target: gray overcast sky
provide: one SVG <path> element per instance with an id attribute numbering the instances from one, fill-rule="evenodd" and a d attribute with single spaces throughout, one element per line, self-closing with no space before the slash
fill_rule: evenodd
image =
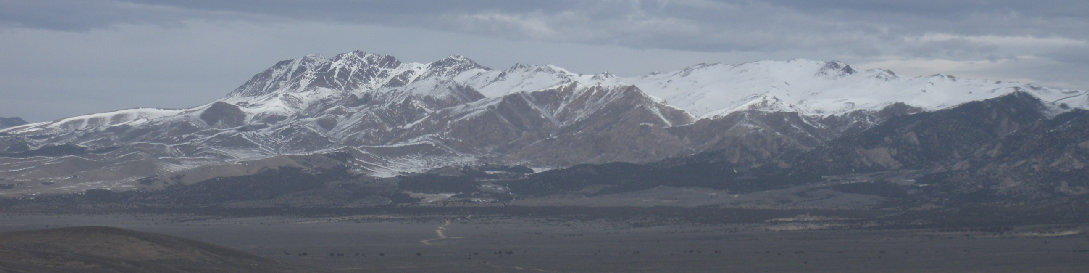
<path id="1" fill-rule="evenodd" d="M 200 105 L 216 99 L 279 60 L 311 54 L 331 55 L 356 49 L 393 55 L 405 61 L 427 62 L 459 53 L 491 67 L 504 68 L 516 63 L 553 64 L 581 73 L 611 72 L 625 76 L 672 70 L 702 62 L 736 63 L 756 60 L 801 58 L 844 61 L 862 68 L 887 68 L 907 75 L 951 74 L 963 77 L 1027 81 L 1055 87 L 1089 89 L 1089 0 L 1037 1 L 933 0 L 893 1 L 836 0 L 720 1 L 699 0 L 625 1 L 412 1 L 178 0 L 174 1 L 72 0 L 0 0 L 0 116 L 20 116 L 31 121 L 43 121 L 81 114 L 142 106 L 176 108 Z"/>

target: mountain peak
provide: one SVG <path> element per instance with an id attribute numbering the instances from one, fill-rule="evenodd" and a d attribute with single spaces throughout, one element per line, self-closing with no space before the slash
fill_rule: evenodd
<path id="1" fill-rule="evenodd" d="M 254 97 L 277 92 L 302 92 L 319 88 L 325 88 L 343 91 L 355 90 L 362 88 L 376 88 L 394 81 L 403 82 L 404 64 L 394 56 L 369 53 L 359 50 L 337 54 L 332 58 L 328 58 L 318 55 L 309 55 L 295 59 L 281 61 L 264 71 L 254 76 L 248 81 L 229 94 L 230 97 Z"/>
<path id="2" fill-rule="evenodd" d="M 526 64 L 520 63 L 515 63 L 515 64 L 508 68 L 507 71 L 525 70 L 526 69 L 530 67 L 531 66 Z"/>
<path id="3" fill-rule="evenodd" d="M 394 57 L 389 55 L 369 53 L 361 50 L 356 50 L 349 52 L 339 54 L 331 60 L 335 64 L 353 65 L 357 64 L 367 66 L 371 66 L 391 69 L 401 65 L 401 61 Z"/>
<path id="4" fill-rule="evenodd" d="M 700 117 L 711 117 L 740 109 L 774 111 L 788 110 L 807 115 L 836 115 L 858 110 L 875 110 L 896 102 L 900 102 L 930 110 L 946 108 L 969 101 L 989 98 L 1011 92 L 1018 86 L 1032 90 L 1033 94 L 1076 108 L 1086 104 L 1068 97 L 1083 96 L 1078 94 L 1065 94 L 1016 83 L 993 83 L 941 75 L 926 77 L 900 77 L 891 71 L 878 69 L 859 70 L 844 62 L 801 59 L 755 61 L 737 64 L 701 63 L 675 71 L 634 77 L 619 77 L 607 73 L 579 74 L 554 65 L 529 65 L 518 63 L 504 70 L 493 70 L 461 55 L 453 55 L 428 63 L 403 63 L 395 57 L 356 50 L 328 58 L 310 56 L 278 63 L 232 93 L 236 96 L 257 96 L 274 92 L 305 92 L 320 88 L 341 92 L 353 92 L 389 89 L 400 89 L 422 94 L 441 94 L 439 86 L 467 86 L 488 97 L 497 97 L 514 92 L 540 90 L 571 82 L 611 85 L 635 85 L 653 97 Z"/>
<path id="5" fill-rule="evenodd" d="M 460 55 L 452 55 L 433 62 L 429 64 L 432 69 L 440 68 L 448 70 L 457 71 L 464 71 L 472 69 L 480 69 L 491 70 L 491 69 L 476 62 L 464 56 Z"/>
<path id="6" fill-rule="evenodd" d="M 857 72 L 850 65 L 837 61 L 827 61 L 819 70 L 818 74 L 822 75 L 835 76 L 844 76 L 853 74 Z"/>
<path id="7" fill-rule="evenodd" d="M 456 55 L 451 55 L 441 59 L 433 63 L 468 63 L 477 64 L 475 61 L 465 56 L 458 54 L 454 54 Z"/>
<path id="8" fill-rule="evenodd" d="M 504 70 L 509 73 L 512 72 L 523 72 L 546 73 L 554 74 L 573 75 L 578 75 L 564 68 L 554 65 L 549 64 L 547 65 L 534 65 L 519 63 L 515 63 L 514 65 Z"/>
<path id="9" fill-rule="evenodd" d="M 649 94 L 698 117 L 710 118 L 740 110 L 783 111 L 798 112 L 805 115 L 831 116 L 862 110 L 877 110 L 897 102 L 928 110 L 937 110 L 953 107 L 962 103 L 996 97 L 1018 90 L 1024 90 L 1062 109 L 1089 106 L 1083 99 L 1089 95 L 1086 91 L 1064 91 L 1039 87 L 1033 88 L 1028 84 L 962 79 L 947 75 L 937 75 L 925 77 L 901 77 L 889 70 L 877 69 L 858 70 L 848 64 L 838 61 L 820 61 L 804 59 L 793 59 L 785 61 L 765 60 L 732 65 L 700 64 L 670 73 L 654 74 L 628 79 Z"/>
<path id="10" fill-rule="evenodd" d="M 680 76 L 703 73 L 702 71 L 707 71 L 710 73 L 754 73 L 770 75 L 780 75 L 783 73 L 800 73 L 805 76 L 820 75 L 849 75 L 858 72 L 848 64 L 838 61 L 820 61 L 808 59 L 795 58 L 787 60 L 762 60 L 731 64 L 720 63 L 716 62 L 712 63 L 700 63 L 686 67 L 674 73 Z M 659 72 L 646 75 L 651 76 L 663 74 Z"/>
<path id="11" fill-rule="evenodd" d="M 0 151 L 60 150 L 61 154 L 101 151 L 108 164 L 134 164 L 130 173 L 119 173 L 100 164 L 77 164 L 86 167 L 73 172 L 68 161 L 57 161 L 56 172 L 38 175 L 38 170 L 0 166 L 0 172 L 47 181 L 71 181 L 77 172 L 82 181 L 120 180 L 159 175 L 161 171 L 205 164 L 210 158 L 226 160 L 264 160 L 273 156 L 347 149 L 360 156 L 350 163 L 361 173 L 395 174 L 399 171 L 494 159 L 550 166 L 591 162 L 646 160 L 685 153 L 746 146 L 753 142 L 774 143 L 771 149 L 810 149 L 842 128 L 865 128 L 880 119 L 869 114 L 895 105 L 923 110 L 939 110 L 1017 92 L 1014 96 L 1035 96 L 1048 107 L 1089 109 L 1089 91 L 1051 89 L 1025 84 L 951 78 L 943 75 L 928 77 L 896 77 L 889 71 L 874 69 L 858 70 L 843 62 L 799 59 L 735 64 L 703 63 L 680 70 L 637 77 L 619 77 L 608 73 L 578 74 L 553 65 L 516 65 L 504 70 L 492 70 L 458 54 L 427 63 L 403 62 L 389 55 L 352 51 L 329 57 L 313 55 L 278 62 L 233 91 L 231 97 L 202 106 L 179 110 L 137 109 L 94 114 L 0 130 Z M 760 151 L 760 155 L 736 155 L 737 160 L 749 162 L 776 157 Z M 775 133 L 768 141 L 746 137 L 759 132 Z M 740 135 L 738 143 L 725 138 Z M 81 156 L 62 160 L 85 160 Z"/>

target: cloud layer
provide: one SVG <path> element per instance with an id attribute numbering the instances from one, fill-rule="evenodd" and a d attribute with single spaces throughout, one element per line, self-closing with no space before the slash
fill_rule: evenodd
<path id="1" fill-rule="evenodd" d="M 737 62 L 764 59 L 808 58 L 841 60 L 863 67 L 883 67 L 909 74 L 943 73 L 969 77 L 1033 81 L 1052 86 L 1085 89 L 1089 84 L 1084 75 L 1089 66 L 1089 1 L 875 1 L 853 0 L 823 1 L 710 1 L 704 0 L 640 1 L 290 1 L 286 0 L 188 1 L 50 0 L 42 1 L 0 0 L 0 96 L 7 98 L 0 103 L 0 116 L 19 115 L 37 120 L 138 105 L 184 107 L 212 100 L 276 60 L 312 53 L 330 54 L 355 49 L 393 54 L 409 60 L 427 61 L 451 54 L 463 54 L 491 66 L 508 66 L 515 62 L 552 63 L 583 73 L 608 71 L 627 75 L 672 69 L 700 62 Z M 118 95 L 132 102 L 117 102 Z M 62 97 L 79 98 L 64 103 Z"/>

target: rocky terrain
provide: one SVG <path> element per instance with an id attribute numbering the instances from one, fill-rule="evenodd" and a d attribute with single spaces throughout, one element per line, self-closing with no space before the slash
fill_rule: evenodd
<path id="1" fill-rule="evenodd" d="M 735 65 L 701 64 L 673 72 L 625 78 L 609 74 L 582 75 L 553 66 L 516 65 L 505 70 L 487 68 L 457 55 L 430 63 L 405 63 L 393 57 L 356 51 L 331 57 L 311 56 L 279 62 L 220 99 L 206 105 L 185 109 L 128 109 L 0 129 L 0 195 L 41 200 L 43 194 L 76 193 L 69 198 L 98 198 L 110 206 L 149 206 L 226 205 L 240 207 L 289 206 L 362 207 L 402 203 L 465 202 L 516 202 L 538 196 L 594 196 L 648 194 L 682 188 L 704 188 L 739 198 L 744 194 L 779 191 L 777 197 L 719 200 L 711 204 L 731 206 L 767 206 L 768 199 L 785 198 L 783 206 L 833 206 L 833 202 L 792 204 L 785 196 L 818 192 L 831 194 L 828 200 L 858 199 L 871 206 L 894 204 L 929 206 L 956 200 L 1065 200 L 1085 197 L 1085 135 L 1080 125 L 1089 101 L 1086 91 L 1050 89 L 1029 84 L 963 79 L 950 76 L 903 77 L 887 70 L 857 70 L 844 63 L 801 60 L 756 62 Z"/>

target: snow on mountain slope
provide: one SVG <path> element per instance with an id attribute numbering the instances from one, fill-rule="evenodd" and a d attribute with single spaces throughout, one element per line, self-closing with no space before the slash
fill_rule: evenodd
<path id="1" fill-rule="evenodd" d="M 687 151 L 684 141 L 668 132 L 674 124 L 686 124 L 692 121 L 691 116 L 680 110 L 657 102 L 634 87 L 587 86 L 574 82 L 566 85 L 539 91 L 511 93 L 499 98 L 488 98 L 467 104 L 444 109 L 406 127 L 406 135 L 437 142 L 459 152 L 478 155 L 487 162 L 506 164 L 516 163 L 534 166 L 563 166 L 582 163 L 599 163 L 619 161 L 643 161 L 648 159 L 681 154 Z"/>
<path id="2" fill-rule="evenodd" d="M 84 115 L 67 118 L 51 122 L 43 122 L 27 124 L 20 126 L 9 128 L 6 132 L 13 134 L 31 133 L 40 132 L 47 130 L 66 130 L 73 131 L 85 130 L 105 126 L 119 126 L 123 125 L 134 126 L 177 115 L 186 111 L 182 110 L 176 110 L 149 108 L 137 108 Z"/>
<path id="3" fill-rule="evenodd" d="M 1089 98 L 1085 91 L 1050 89 L 1030 84 L 966 79 L 945 75 L 935 75 L 927 77 L 901 77 L 888 70 L 874 69 L 859 71 L 843 63 L 795 59 L 788 61 L 761 61 L 734 65 L 716 64 L 701 64 L 677 71 L 622 79 L 669 104 L 685 110 L 698 117 L 709 118 L 743 110 L 782 111 L 821 116 L 839 115 L 858 110 L 877 110 L 897 102 L 930 110 L 944 109 L 968 102 L 992 98 L 1018 91 L 1027 92 L 1056 107 L 1089 108 Z"/>
<path id="4" fill-rule="evenodd" d="M 1070 108 L 1089 108 L 1089 96 L 1086 91 L 1052 89 L 1024 83 L 963 79 L 947 75 L 935 75 L 927 77 L 902 77 L 889 70 L 875 69 L 859 71 L 844 63 L 797 59 L 786 61 L 760 61 L 733 65 L 719 64 L 701 64 L 671 72 L 632 77 L 619 77 L 609 74 L 578 74 L 553 65 L 534 66 L 518 64 L 503 70 L 487 68 L 461 56 L 453 56 L 431 63 L 403 63 L 392 57 L 355 51 L 330 58 L 312 56 L 280 62 L 234 91 L 228 99 L 252 101 L 254 96 L 265 94 L 291 94 L 295 96 L 324 88 L 336 92 L 385 92 L 392 90 L 440 98 L 451 85 L 469 87 L 484 96 L 494 98 L 513 93 L 549 89 L 576 82 L 584 86 L 622 86 L 633 85 L 664 103 L 682 109 L 699 118 L 711 118 L 745 110 L 797 112 L 804 115 L 825 116 L 840 115 L 859 110 L 875 111 L 898 102 L 928 110 L 944 109 L 968 102 L 992 98 L 1018 91 L 1030 93 L 1060 110 Z M 327 93 L 318 92 L 312 96 L 327 97 Z"/>
<path id="5" fill-rule="evenodd" d="M 843 63 L 800 60 L 755 62 L 736 65 L 702 64 L 677 71 L 636 77 L 619 77 L 609 74 L 577 74 L 552 65 L 518 65 L 502 70 L 488 68 L 459 55 L 427 63 L 403 62 L 391 56 L 354 51 L 330 57 L 312 56 L 282 61 L 255 76 L 223 98 L 201 106 L 175 110 L 145 108 L 113 111 L 0 129 L 0 173 L 26 181 L 70 182 L 133 181 L 142 177 L 216 163 L 262 160 L 275 156 L 350 151 L 356 156 L 350 163 L 362 173 L 388 175 L 449 165 L 485 162 L 526 164 L 532 167 L 560 167 L 573 164 L 620 161 L 641 162 L 715 149 L 733 149 L 735 160 L 756 164 L 785 152 L 809 149 L 849 129 L 862 130 L 885 119 L 875 112 L 898 102 L 932 111 L 1019 91 L 1034 95 L 1059 112 L 1074 108 L 1089 108 L 1089 95 L 1084 91 L 1050 89 L 1028 84 L 959 79 L 951 76 L 901 77 L 887 70 L 858 71 Z"/>
<path id="6" fill-rule="evenodd" d="M 1089 96 L 1085 91 L 1049 89 L 1029 84 L 960 79 L 951 76 L 901 77 L 888 70 L 858 71 L 843 63 L 802 60 L 753 62 L 735 65 L 701 64 L 673 72 L 626 78 L 605 74 L 586 75 L 573 73 L 558 67 L 517 65 L 504 70 L 487 68 L 461 56 L 453 56 L 429 63 L 405 63 L 391 56 L 354 51 L 332 57 L 310 56 L 279 62 L 254 77 L 217 102 L 182 110 L 168 110 L 144 108 L 93 114 L 3 129 L 3 133 L 17 135 L 42 135 L 29 141 L 32 147 L 55 143 L 108 143 L 123 139 L 130 141 L 168 142 L 177 135 L 144 132 L 136 129 L 151 126 L 175 126 L 174 133 L 188 133 L 215 128 L 243 128 L 219 133 L 202 133 L 198 139 L 216 139 L 245 147 L 260 147 L 261 153 L 244 152 L 250 155 L 302 152 L 329 145 L 403 145 L 404 138 L 389 138 L 390 132 L 408 130 L 432 114 L 449 107 L 495 107 L 496 99 L 509 95 L 557 88 L 575 83 L 581 88 L 634 86 L 665 104 L 684 110 L 698 118 L 712 118 L 746 110 L 797 112 L 802 115 L 823 117 L 861 110 L 875 111 L 898 102 L 928 110 L 947 108 L 966 102 L 991 98 L 1021 90 L 1042 99 L 1058 111 L 1073 108 L 1089 108 Z M 101 136 L 100 130 L 123 134 L 129 131 L 142 132 L 137 136 Z M 590 115 L 597 108 L 587 108 L 577 115 Z M 674 127 L 676 118 L 661 118 Z"/>
<path id="7" fill-rule="evenodd" d="M 322 87 L 337 90 L 371 90 L 386 86 L 397 87 L 420 76 L 426 68 L 424 64 L 416 63 L 403 63 L 391 56 L 372 54 L 360 51 L 339 54 L 332 58 L 314 55 L 307 56 L 302 58 L 281 61 L 265 71 L 258 74 L 228 95 L 232 97 L 253 97 L 276 92 L 299 92 Z"/>
<path id="8" fill-rule="evenodd" d="M 465 78 L 465 84 L 474 88 L 487 97 L 501 97 L 505 95 L 520 92 L 549 89 L 575 82 L 580 83 L 585 86 L 609 86 L 613 87 L 627 85 L 615 76 L 608 73 L 588 75 L 573 73 L 565 69 L 551 65 L 536 66 L 517 64 L 505 70 L 494 70 L 470 76 Z"/>
<path id="9" fill-rule="evenodd" d="M 471 101 L 477 99 L 471 93 L 478 93 L 487 97 L 500 97 L 507 94 L 548 89 L 573 82 L 618 85 L 616 78 L 609 74 L 591 75 L 579 75 L 555 66 L 539 66 L 517 65 L 504 70 L 497 70 L 485 67 L 463 56 L 452 56 L 430 63 L 402 62 L 391 56 L 354 51 L 332 57 L 312 56 L 278 62 L 272 67 L 258 74 L 228 95 L 222 101 L 237 105 L 250 114 L 272 113 L 288 115 L 307 109 L 313 104 L 333 98 L 353 96 L 357 98 L 372 97 L 383 97 L 390 101 L 400 101 L 408 97 L 425 98 L 434 101 Z"/>
<path id="10" fill-rule="evenodd" d="M 403 63 L 392 57 L 355 51 L 329 58 L 312 56 L 280 62 L 254 77 L 222 99 L 188 109 L 172 110 L 144 108 L 92 114 L 0 130 L 0 158 L 13 155 L 0 164 L 0 171 L 20 181 L 49 181 L 53 183 L 97 183 L 108 180 L 128 183 L 147 176 L 210 164 L 260 160 L 275 156 L 333 152 L 346 148 L 366 157 L 357 160 L 358 171 L 375 175 L 388 175 L 454 164 L 467 164 L 495 156 L 489 152 L 501 147 L 513 151 L 565 129 L 581 132 L 576 124 L 610 124 L 616 116 L 596 113 L 630 108 L 636 124 L 685 123 L 691 119 L 681 111 L 657 104 L 636 89 L 598 90 L 574 83 L 615 81 L 610 75 L 577 75 L 553 66 L 517 66 L 502 71 L 487 69 L 464 57 L 454 56 L 429 63 Z M 442 125 L 419 126 L 426 118 L 434 119 L 441 110 L 480 104 L 492 119 L 442 121 Z M 521 116 L 546 114 L 533 109 L 546 109 L 555 126 L 537 128 L 541 132 L 528 134 L 534 125 L 512 126 L 509 122 Z M 506 101 L 521 102 L 519 108 L 495 109 L 502 97 L 487 99 L 476 90 L 511 93 Z M 571 86 L 558 97 L 537 89 L 564 85 Z M 526 92 L 540 92 L 538 101 L 525 101 Z M 506 135 L 488 135 L 489 126 L 504 131 Z M 525 155 L 520 162 L 545 162 Z M 645 115 L 643 108 L 669 114 Z M 52 152 L 52 145 L 62 145 L 63 153 Z M 37 168 L 28 168 L 26 162 L 40 161 Z M 586 157 L 570 157 L 569 161 L 582 162 Z"/>
<path id="11" fill-rule="evenodd" d="M 265 71 L 258 74 L 228 95 L 230 99 L 252 98 L 275 93 L 303 93 L 322 88 L 355 93 L 371 91 L 410 90 L 419 95 L 440 96 L 444 94 L 429 87 L 442 83 L 453 83 L 471 87 L 489 97 L 497 97 L 514 92 L 541 90 L 576 81 L 587 83 L 608 83 L 613 77 L 607 74 L 593 75 L 580 75 L 555 66 L 533 66 L 518 64 L 504 70 L 497 70 L 482 66 L 463 56 L 452 56 L 430 63 L 403 62 L 391 56 L 355 51 L 336 55 L 331 58 L 314 55 L 279 62 Z"/>

